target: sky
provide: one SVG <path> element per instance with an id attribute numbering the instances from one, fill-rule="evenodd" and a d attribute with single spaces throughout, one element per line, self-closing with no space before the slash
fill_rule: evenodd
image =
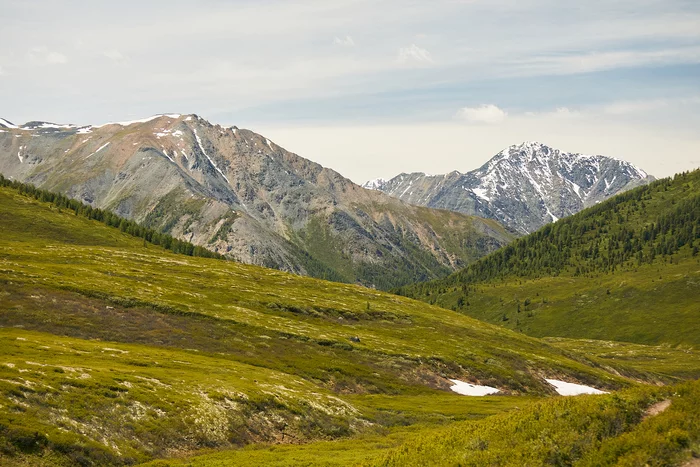
<path id="1" fill-rule="evenodd" d="M 293 152 L 334 169 L 358 183 L 378 177 L 389 178 L 403 172 L 441 173 L 474 170 L 508 145 L 537 140 L 564 151 L 607 155 L 631 161 L 657 178 L 700 166 L 700 3 L 696 0 L 497 0 L 369 1 L 363 0 L 121 1 L 0 0 L 0 116 L 16 123 L 38 120 L 60 123 L 93 124 L 141 118 L 160 113 L 195 113 L 214 123 L 253 129 Z"/>

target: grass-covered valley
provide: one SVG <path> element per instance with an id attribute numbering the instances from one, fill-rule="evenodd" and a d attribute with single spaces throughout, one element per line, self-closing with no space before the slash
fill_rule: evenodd
<path id="1" fill-rule="evenodd" d="M 658 458 L 659 464 L 681 462 L 700 450 L 697 430 L 698 384 L 682 382 L 700 374 L 699 354 L 691 348 L 563 339 L 539 339 L 419 301 L 352 285 L 327 282 L 229 261 L 178 254 L 99 221 L 4 187 L 0 194 L 0 465 L 121 465 L 152 461 L 153 465 L 485 465 L 559 464 L 612 465 L 629 457 L 636 466 Z M 586 384 L 615 394 L 561 399 L 544 378 Z M 450 391 L 450 378 L 498 388 L 501 395 L 468 398 Z M 645 410 L 662 400 L 672 400 L 669 410 L 645 419 Z"/>

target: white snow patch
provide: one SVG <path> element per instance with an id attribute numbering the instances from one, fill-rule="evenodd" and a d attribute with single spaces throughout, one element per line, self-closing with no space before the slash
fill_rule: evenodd
<path id="1" fill-rule="evenodd" d="M 459 394 L 469 396 L 483 396 L 500 392 L 499 389 L 487 386 L 475 385 L 465 382 L 457 380 L 451 379 L 450 380 L 454 385 L 450 387 L 451 390 Z"/>
<path id="2" fill-rule="evenodd" d="M 198 145 L 203 154 L 205 155 L 211 164 L 223 177 L 229 184 L 230 182 L 223 172 L 218 168 L 214 162 L 210 157 L 205 151 L 202 145 L 201 140 L 197 133 L 196 129 L 193 129 L 196 139 Z"/>
<path id="3" fill-rule="evenodd" d="M 375 190 L 379 190 L 381 186 L 385 184 L 386 180 L 382 178 L 379 178 L 368 181 L 362 185 L 363 188 L 368 189 Z"/>
<path id="4" fill-rule="evenodd" d="M 86 159 L 99 152 L 103 149 L 107 147 L 110 143 L 111 142 L 107 142 L 99 148 L 94 152 L 89 155 L 84 159 Z"/>
<path id="5" fill-rule="evenodd" d="M 573 396 L 583 394 L 607 394 L 607 392 L 599 390 L 595 388 L 583 385 L 552 379 L 545 379 L 550 385 L 554 386 L 558 394 L 565 396 Z"/>
<path id="6" fill-rule="evenodd" d="M 62 125 L 51 123 L 42 123 L 41 125 L 36 128 L 39 129 L 54 129 L 69 128 L 73 128 L 76 126 L 74 125 L 68 124 Z"/>
<path id="7" fill-rule="evenodd" d="M 567 179 L 564 180 L 567 180 L 572 185 L 575 191 L 579 198 L 582 198 L 581 192 L 581 188 L 579 185 L 572 181 Z"/>
<path id="8" fill-rule="evenodd" d="M 482 188 L 475 188 L 471 190 L 479 197 L 487 201 L 491 201 L 490 197 L 488 195 L 486 190 Z"/>
<path id="9" fill-rule="evenodd" d="M 6 120 L 2 118 L 0 118 L 0 124 L 1 124 L 8 128 L 14 129 L 18 129 L 19 127 Z"/>
<path id="10" fill-rule="evenodd" d="M 266 143 L 270 149 L 275 149 L 272 146 L 272 144 L 269 139 L 266 139 Z"/>
<path id="11" fill-rule="evenodd" d="M 162 147 L 164 155 L 172 162 L 175 163 L 175 162 L 168 153 L 166 149 Z M 174 152 L 173 155 L 175 154 Z"/>
<path id="12" fill-rule="evenodd" d="M 75 132 L 78 134 L 87 134 L 92 132 L 92 127 L 88 126 L 87 127 L 83 127 L 77 130 L 79 131 Z"/>
<path id="13" fill-rule="evenodd" d="M 181 130 L 177 130 L 173 132 L 172 135 L 176 137 L 181 137 L 183 136 L 183 132 Z"/>
<path id="14" fill-rule="evenodd" d="M 129 121 L 121 122 L 110 122 L 99 125 L 94 125 L 93 128 L 98 128 L 109 125 L 114 125 L 127 126 L 138 123 L 145 123 L 158 118 L 163 117 L 174 118 L 178 118 L 181 116 L 178 114 L 158 114 L 153 116 L 141 119 Z"/>

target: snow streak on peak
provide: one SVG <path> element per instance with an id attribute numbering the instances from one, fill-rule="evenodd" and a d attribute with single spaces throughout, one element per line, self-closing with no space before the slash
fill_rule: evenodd
<path id="1" fill-rule="evenodd" d="M 36 121 L 27 123 L 23 125 L 15 125 L 7 120 L 0 117 L 0 126 L 11 129 L 15 129 L 27 131 L 35 130 L 48 129 L 65 129 L 76 128 L 76 125 L 68 124 L 58 124 L 47 122 L 38 122 Z"/>
<path id="2" fill-rule="evenodd" d="M 127 126 L 138 123 L 144 123 L 163 117 L 174 119 L 180 118 L 182 116 L 179 114 L 159 114 L 149 117 L 130 121 L 118 122 L 110 122 L 98 125 L 93 125 L 92 128 L 99 128 L 110 125 L 114 125 Z"/>
<path id="3" fill-rule="evenodd" d="M 387 180 L 382 178 L 378 178 L 366 182 L 361 186 L 366 189 L 377 190 L 381 190 L 384 185 L 386 184 Z"/>
<path id="4" fill-rule="evenodd" d="M 17 129 L 18 127 L 7 120 L 2 118 L 0 118 L 0 125 L 1 125 L 7 128 L 13 129 Z"/>

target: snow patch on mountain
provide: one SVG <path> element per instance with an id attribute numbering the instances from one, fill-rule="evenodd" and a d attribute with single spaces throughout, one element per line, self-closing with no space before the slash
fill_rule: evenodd
<path id="1" fill-rule="evenodd" d="M 382 178 L 377 178 L 366 182 L 362 185 L 363 188 L 375 190 L 382 190 L 382 186 L 388 181 Z"/>
<path id="2" fill-rule="evenodd" d="M 229 179 L 226 176 L 219 168 L 214 162 L 204 149 L 200 138 L 198 134 L 196 129 L 193 129 L 194 134 L 199 148 L 201 151 L 209 161 L 212 166 L 218 171 L 227 182 L 228 183 L 230 183 Z"/>
<path id="3" fill-rule="evenodd" d="M 0 118 L 0 125 L 10 129 L 15 129 L 20 128 L 7 120 Z"/>
<path id="4" fill-rule="evenodd" d="M 108 125 L 112 125 L 129 126 L 138 123 L 145 123 L 149 122 L 158 118 L 165 117 L 173 119 L 181 118 L 181 114 L 158 114 L 150 117 L 130 121 L 118 122 L 110 122 L 98 125 L 92 125 L 93 128 L 100 128 Z"/>

